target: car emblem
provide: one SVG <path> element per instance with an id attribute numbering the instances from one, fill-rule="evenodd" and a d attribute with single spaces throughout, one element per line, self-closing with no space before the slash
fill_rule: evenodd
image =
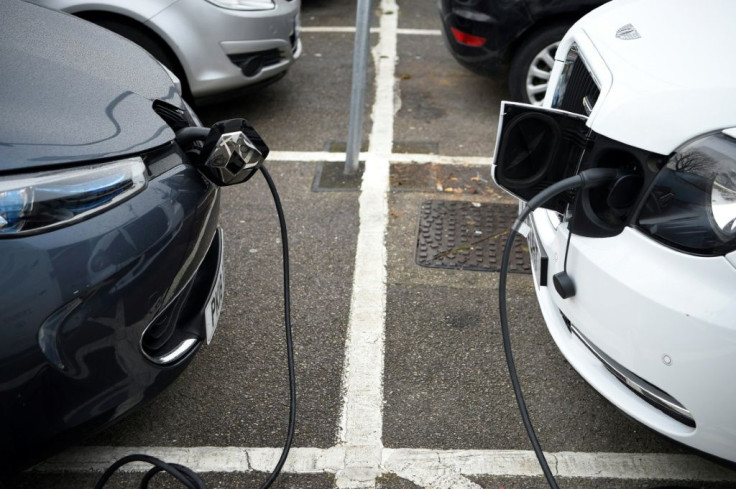
<path id="1" fill-rule="evenodd" d="M 626 24 L 618 29 L 616 33 L 616 37 L 623 40 L 632 40 L 641 38 L 641 36 L 636 29 L 632 24 Z"/>

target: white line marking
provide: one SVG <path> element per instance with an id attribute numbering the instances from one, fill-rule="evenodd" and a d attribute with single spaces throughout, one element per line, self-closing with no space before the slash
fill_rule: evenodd
<path id="1" fill-rule="evenodd" d="M 311 27 L 300 27 L 300 33 L 346 33 L 350 34 L 355 33 L 356 29 L 352 26 L 323 26 L 315 26 Z M 401 35 L 432 36 L 441 36 L 442 34 L 441 30 L 429 29 L 413 29 L 403 28 L 396 30 L 396 34 Z M 379 28 L 371 28 L 370 30 L 371 34 L 381 33 Z"/>
<path id="2" fill-rule="evenodd" d="M 300 29 L 300 33 L 344 33 L 353 34 L 356 32 L 356 28 L 353 26 L 324 26 L 306 27 L 302 26 Z M 379 32 L 379 28 L 371 28 L 369 33 L 374 34 Z"/>
<path id="3" fill-rule="evenodd" d="M 658 479 L 712 481 L 736 481 L 736 473 L 695 455 L 663 454 L 605 453 L 552 452 L 546 454 L 555 475 L 563 477 L 630 479 Z M 533 451 L 493 450 L 452 450 L 444 451 L 413 449 L 383 449 L 383 466 L 385 471 L 397 474 L 429 479 L 448 473 L 470 476 L 492 475 L 497 476 L 543 476 Z"/>
<path id="4" fill-rule="evenodd" d="M 394 0 L 382 0 L 378 45 L 373 49 L 374 63 L 376 68 L 375 99 L 372 109 L 372 127 L 359 200 L 360 227 L 357 240 L 355 266 L 342 384 L 344 394 L 338 439 L 345 447 L 345 467 L 336 473 L 336 487 L 341 488 L 375 488 L 376 479 L 381 473 L 383 414 L 383 384 L 387 262 L 387 254 L 385 240 L 388 222 L 389 159 L 392 149 L 393 133 L 395 70 L 397 59 L 397 31 L 399 7 Z"/>
<path id="5" fill-rule="evenodd" d="M 413 35 L 434 36 L 441 36 L 442 34 L 441 30 L 425 29 L 409 29 L 403 28 L 397 30 L 397 34 L 402 35 Z"/>
<path id="6" fill-rule="evenodd" d="M 427 164 L 429 163 L 445 165 L 460 165 L 465 166 L 469 165 L 478 166 L 490 166 L 492 163 L 492 158 L 488 157 L 458 156 L 445 156 L 429 154 L 412 154 L 394 153 L 389 156 L 392 163 L 408 163 Z"/>
<path id="7" fill-rule="evenodd" d="M 381 474 L 397 474 L 421 486 L 445 487 L 469 487 L 460 478 L 470 476 L 539 477 L 543 475 L 532 451 L 498 450 L 458 450 L 392 449 L 382 449 Z M 64 452 L 35 467 L 32 471 L 47 473 L 74 472 L 101 472 L 117 459 L 132 453 L 146 453 L 170 462 L 183 464 L 198 472 L 270 472 L 280 456 L 281 448 L 199 447 L 79 447 Z M 736 481 L 736 472 L 715 464 L 695 455 L 667 454 L 558 452 L 546 453 L 557 476 L 594 479 L 643 480 L 720 481 Z M 296 474 L 337 473 L 346 466 L 346 447 L 324 448 L 292 448 L 283 472 Z M 151 467 L 146 464 L 131 464 L 124 469 L 137 472 L 147 470 Z"/>
<path id="8" fill-rule="evenodd" d="M 423 164 L 430 163 L 446 165 L 479 165 L 490 166 L 493 158 L 480 156 L 448 156 L 429 154 L 391 153 L 387 158 L 393 163 L 414 163 Z M 344 162 L 346 158 L 346 153 L 342 152 L 310 152 L 288 151 L 271 151 L 268 156 L 267 162 Z M 360 154 L 359 158 L 364 161 L 370 156 L 370 153 L 364 152 Z"/>

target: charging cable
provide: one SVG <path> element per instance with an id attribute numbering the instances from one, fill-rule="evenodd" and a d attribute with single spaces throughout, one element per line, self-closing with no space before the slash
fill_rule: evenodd
<path id="1" fill-rule="evenodd" d="M 292 337 L 289 259 L 288 238 L 285 218 L 282 205 L 275 185 L 267 169 L 262 165 L 260 169 L 266 181 L 274 201 L 278 216 L 281 234 L 283 263 L 284 324 L 285 329 L 289 384 L 289 393 L 290 399 L 287 435 L 281 455 L 275 467 L 260 489 L 266 489 L 270 487 L 281 471 L 286 461 L 294 437 L 296 414 L 296 387 L 294 365 L 294 351 Z M 145 462 L 154 466 L 146 473 L 141 481 L 140 489 L 148 489 L 148 484 L 153 477 L 160 472 L 166 472 L 172 476 L 188 489 L 206 489 L 204 482 L 199 476 L 190 469 L 182 465 L 167 463 L 151 456 L 140 454 L 133 454 L 118 460 L 105 471 L 95 486 L 95 489 L 102 489 L 113 474 L 121 467 L 132 462 Z"/>
<path id="2" fill-rule="evenodd" d="M 514 240 L 523 223 L 530 213 L 560 193 L 570 190 L 595 187 L 609 183 L 617 177 L 619 172 L 613 169 L 595 168 L 584 171 L 577 175 L 562 180 L 552 185 L 532 198 L 514 222 L 507 239 L 502 258 L 502 264 L 499 281 L 499 309 L 502 335 L 506 361 L 517 402 L 526 431 L 548 484 L 553 489 L 560 489 L 550 469 L 531 422 L 516 370 L 510 339 L 507 310 L 506 287 L 511 251 Z"/>

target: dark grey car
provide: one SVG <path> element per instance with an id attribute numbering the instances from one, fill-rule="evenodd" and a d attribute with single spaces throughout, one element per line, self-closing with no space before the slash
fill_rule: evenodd
<path id="1" fill-rule="evenodd" d="M 105 427 L 153 397 L 177 377 L 203 343 L 211 339 L 222 302 L 222 237 L 218 229 L 219 201 L 218 184 L 241 182 L 258 167 L 268 149 L 255 150 L 252 142 L 232 126 L 248 126 L 242 119 L 218 125 L 211 130 L 199 127 L 167 72 L 154 58 L 127 40 L 80 19 L 23 2 L 7 0 L 0 4 L 0 263 L 0 480 L 90 433 Z M 215 153 L 226 144 L 235 144 L 234 159 L 207 160 L 202 145 Z"/>

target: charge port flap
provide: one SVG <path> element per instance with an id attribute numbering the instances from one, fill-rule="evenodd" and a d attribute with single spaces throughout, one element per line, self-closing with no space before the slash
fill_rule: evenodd
<path id="1" fill-rule="evenodd" d="M 537 107 L 532 105 L 503 101 L 501 107 L 501 111 L 493 165 L 493 177 L 497 184 L 516 197 L 527 201 L 549 186 L 578 172 L 583 153 L 590 143 L 591 131 L 586 125 L 587 117 L 562 110 Z M 542 206 L 562 213 L 570 200 L 563 194 Z"/>

